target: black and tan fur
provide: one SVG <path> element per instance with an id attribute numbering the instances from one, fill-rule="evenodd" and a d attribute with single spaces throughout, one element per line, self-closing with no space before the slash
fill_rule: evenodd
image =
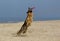
<path id="1" fill-rule="evenodd" d="M 21 34 L 22 32 L 24 35 L 24 32 L 25 34 L 29 26 L 31 26 L 32 21 L 33 17 L 32 8 L 28 8 L 27 15 L 26 19 L 25 19 L 24 23 L 21 28 L 18 32 L 17 35 Z"/>

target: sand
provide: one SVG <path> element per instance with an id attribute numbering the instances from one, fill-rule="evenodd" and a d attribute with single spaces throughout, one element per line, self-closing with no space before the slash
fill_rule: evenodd
<path id="1" fill-rule="evenodd" d="M 34 21 L 30 27 L 28 29 L 27 33 L 23 35 L 19 36 L 15 36 L 17 32 L 21 27 L 23 23 L 24 22 L 12 23 L 0 23 L 0 41 L 60 41 L 60 20 L 53 20 L 51 21 Z"/>

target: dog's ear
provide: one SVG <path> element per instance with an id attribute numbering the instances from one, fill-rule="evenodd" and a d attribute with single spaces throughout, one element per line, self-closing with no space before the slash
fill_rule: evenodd
<path id="1" fill-rule="evenodd" d="M 28 7 L 28 10 L 32 8 Z"/>
<path id="2" fill-rule="evenodd" d="M 28 9 L 27 13 L 32 12 L 32 8 L 28 7 Z"/>
<path id="3" fill-rule="evenodd" d="M 29 6 L 28 11 L 32 11 L 32 7 L 31 9 Z"/>
<path id="4" fill-rule="evenodd" d="M 35 9 L 35 7 L 30 8 L 33 9 Z"/>

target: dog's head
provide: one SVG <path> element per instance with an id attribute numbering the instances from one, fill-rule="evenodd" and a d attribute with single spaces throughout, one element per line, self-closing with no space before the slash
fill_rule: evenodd
<path id="1" fill-rule="evenodd" d="M 32 11 L 35 7 L 30 8 L 29 6 L 27 13 L 32 13 Z"/>

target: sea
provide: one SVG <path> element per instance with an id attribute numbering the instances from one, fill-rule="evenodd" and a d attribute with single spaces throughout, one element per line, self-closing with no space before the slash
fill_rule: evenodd
<path id="1" fill-rule="evenodd" d="M 0 23 L 13 23 L 25 21 L 25 18 L 13 17 L 0 17 Z M 43 21 L 54 20 L 60 20 L 60 18 L 33 18 L 33 21 Z"/>

